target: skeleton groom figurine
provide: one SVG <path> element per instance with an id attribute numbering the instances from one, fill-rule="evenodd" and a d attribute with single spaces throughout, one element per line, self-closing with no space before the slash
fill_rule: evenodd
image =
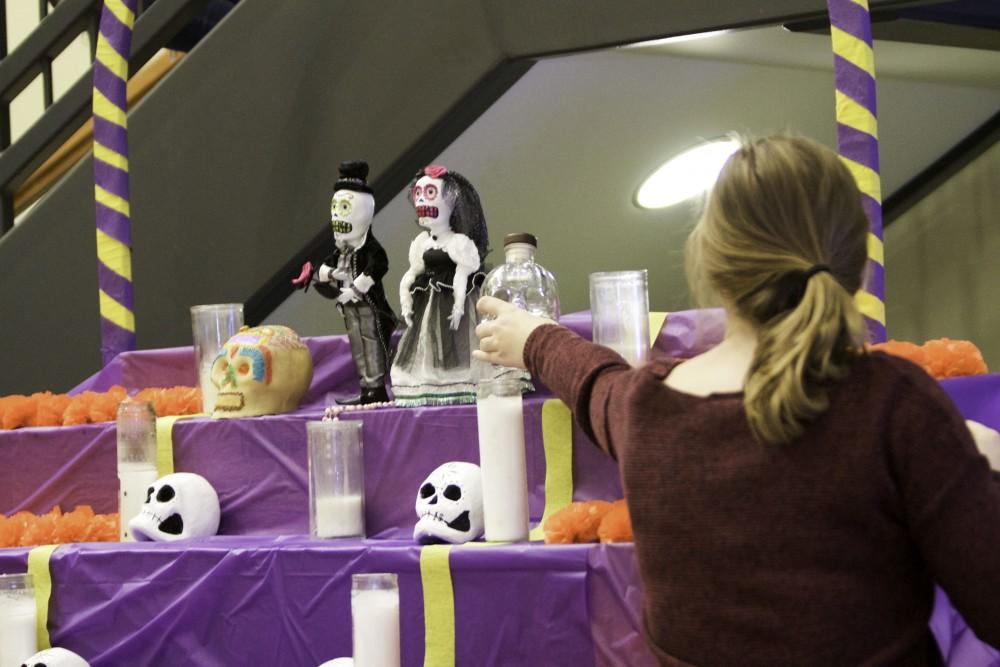
<path id="1" fill-rule="evenodd" d="M 305 264 L 301 275 L 292 283 L 308 286 L 310 274 L 318 292 L 325 297 L 336 300 L 338 309 L 344 317 L 353 359 L 359 375 L 361 390 L 360 396 L 338 402 L 345 405 L 360 405 L 388 401 L 385 383 L 391 353 L 390 339 L 397 320 L 385 296 L 381 281 L 388 270 L 387 254 L 370 229 L 374 213 L 373 193 L 366 181 L 369 169 L 365 161 L 346 161 L 339 165 L 340 178 L 336 181 L 331 206 L 331 223 L 334 234 L 335 247 L 314 272 L 311 263 Z"/>
<path id="2" fill-rule="evenodd" d="M 431 165 L 420 171 L 410 186 L 409 196 L 421 231 L 411 244 L 409 251 L 409 266 L 400 283 L 401 311 L 408 327 L 400 340 L 391 375 L 396 404 L 402 406 L 439 405 L 475 402 L 476 381 L 490 374 L 489 365 L 471 358 L 471 350 L 478 349 L 478 339 L 474 332 L 478 319 L 475 304 L 484 277 L 483 260 L 488 250 L 487 225 L 477 192 L 463 176 L 440 165 Z"/>

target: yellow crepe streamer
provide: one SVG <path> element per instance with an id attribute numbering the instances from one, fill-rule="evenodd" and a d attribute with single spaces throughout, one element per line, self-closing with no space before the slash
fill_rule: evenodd
<path id="1" fill-rule="evenodd" d="M 649 324 L 650 346 L 654 345 L 656 340 L 666 321 L 668 313 L 664 312 L 650 312 L 648 317 L 649 319 Z"/>
<path id="2" fill-rule="evenodd" d="M 207 416 L 204 412 L 199 414 L 158 417 L 156 420 L 157 472 L 159 478 L 174 472 L 173 446 L 172 433 L 174 424 L 181 419 Z"/>
<path id="3" fill-rule="evenodd" d="M 874 79 L 875 77 L 873 49 L 866 42 L 834 26 L 831 26 L 831 34 L 834 53 L 842 57 L 867 73 Z"/>
<path id="4" fill-rule="evenodd" d="M 113 322 L 120 327 L 128 331 L 135 331 L 134 314 L 109 295 L 104 290 L 99 290 L 99 310 L 101 315 Z"/>
<path id="5" fill-rule="evenodd" d="M 884 302 L 874 295 L 864 290 L 859 290 L 855 295 L 855 299 L 859 309 L 862 314 L 884 325 L 886 320 L 886 314 Z"/>
<path id="6" fill-rule="evenodd" d="M 429 545 L 422 547 L 420 554 L 420 566 L 424 608 L 425 640 L 425 650 L 424 663 L 425 667 L 455 667 L 455 621 L 454 598 L 449 559 L 452 545 Z"/>
<path id="7" fill-rule="evenodd" d="M 542 429 L 546 468 L 545 489 L 545 505 L 541 522 L 530 534 L 530 540 L 539 541 L 544 539 L 543 525 L 546 519 L 553 513 L 572 502 L 573 488 L 572 463 L 572 414 L 569 408 L 559 399 L 549 399 L 544 402 L 542 408 Z"/>
<path id="8" fill-rule="evenodd" d="M 867 239 L 867 247 L 868 257 L 879 264 L 884 266 L 884 246 L 883 241 L 874 234 L 869 231 Z"/>
<path id="9" fill-rule="evenodd" d="M 37 647 L 39 651 L 50 648 L 51 644 L 48 629 L 49 605 L 52 588 L 52 583 L 50 567 L 50 558 L 59 545 L 46 545 L 32 548 L 28 556 L 28 574 L 32 575 L 36 605 L 36 617 Z"/>
<path id="10" fill-rule="evenodd" d="M 96 229 L 98 256 L 102 263 L 115 273 L 131 282 L 131 255 L 129 247 L 101 230 Z"/>

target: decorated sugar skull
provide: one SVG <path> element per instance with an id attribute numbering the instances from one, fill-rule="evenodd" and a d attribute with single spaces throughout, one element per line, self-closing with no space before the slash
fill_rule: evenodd
<path id="1" fill-rule="evenodd" d="M 484 532 L 482 493 L 482 478 L 479 466 L 465 462 L 448 462 L 435 469 L 420 486 L 417 495 L 415 510 L 419 518 L 414 529 L 414 539 L 421 543 L 427 543 L 440 541 L 458 544 L 478 539 Z"/>
<path id="2" fill-rule="evenodd" d="M 449 229 L 454 200 L 454 194 L 449 190 L 446 197 L 444 179 L 425 174 L 416 181 L 411 190 L 411 200 L 416 212 L 418 224 L 426 229 L 433 235 Z"/>
<path id="3" fill-rule="evenodd" d="M 219 393 L 212 417 L 225 418 L 276 414 L 295 410 L 310 384 L 313 372 L 311 353 L 296 333 L 291 328 L 275 325 L 265 325 L 251 328 L 244 327 L 226 343 L 213 363 L 211 378 Z"/>
<path id="4" fill-rule="evenodd" d="M 39 652 L 22 663 L 21 667 L 89 667 L 89 663 L 76 653 L 62 648 L 54 647 Z"/>
<path id="5" fill-rule="evenodd" d="M 137 541 L 172 541 L 213 535 L 217 532 L 220 520 L 220 505 L 216 491 L 204 477 L 196 474 L 183 472 L 166 475 L 155 482 L 147 491 L 147 496 L 139 514 L 129 521 L 129 532 Z"/>
<path id="6" fill-rule="evenodd" d="M 375 209 L 374 198 L 366 183 L 369 168 L 367 163 L 363 161 L 343 162 L 340 168 L 340 178 L 337 182 L 337 188 L 331 200 L 331 225 L 337 242 L 355 245 L 364 237 L 371 225 Z"/>
<path id="7" fill-rule="evenodd" d="M 349 657 L 341 657 L 323 663 L 318 667 L 353 667 L 354 663 L 353 658 Z"/>

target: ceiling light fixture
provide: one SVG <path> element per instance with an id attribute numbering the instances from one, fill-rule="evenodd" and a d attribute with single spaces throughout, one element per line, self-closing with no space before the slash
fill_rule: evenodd
<path id="1" fill-rule="evenodd" d="M 702 143 L 670 159 L 649 176 L 638 189 L 635 195 L 635 202 L 639 207 L 649 209 L 663 208 L 679 203 L 708 190 L 713 186 L 723 166 L 728 159 L 740 146 L 739 140 L 731 139 L 720 139 Z"/>
<path id="2" fill-rule="evenodd" d="M 726 29 L 720 30 L 679 35 L 665 38 L 651 40 L 624 45 L 622 48 L 641 48 L 661 46 L 715 37 L 733 31 Z"/>

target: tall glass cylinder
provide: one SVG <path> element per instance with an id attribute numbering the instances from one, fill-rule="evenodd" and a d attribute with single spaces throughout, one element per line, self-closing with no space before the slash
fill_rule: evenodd
<path id="1" fill-rule="evenodd" d="M 593 342 L 613 349 L 635 367 L 648 362 L 650 352 L 649 311 L 646 270 L 590 273 L 590 299 L 592 319 Z"/>
<path id="2" fill-rule="evenodd" d="M 520 383 L 515 379 L 482 380 L 477 386 L 477 412 L 480 464 L 482 479 L 485 537 L 489 541 L 522 541 L 528 539 L 529 525 L 528 501 L 522 396 Z"/>
<path id="3" fill-rule="evenodd" d="M 310 534 L 316 538 L 364 537 L 364 494 L 362 438 L 361 434 L 362 422 L 353 420 L 331 420 L 307 423 L 310 512 Z"/>
<path id="4" fill-rule="evenodd" d="M 145 500 L 147 491 L 157 480 L 156 416 L 153 406 L 150 402 L 127 399 L 119 404 L 117 415 L 117 467 L 119 483 L 119 529 L 121 541 L 133 541 L 128 531 L 128 522 L 140 513 L 141 507 Z"/>
<path id="5" fill-rule="evenodd" d="M 352 588 L 351 599 L 353 658 L 355 667 L 399 667 L 401 661 L 400 654 L 399 594 L 396 574 L 379 573 L 375 574 L 356 574 L 352 576 Z"/>
<path id="6" fill-rule="evenodd" d="M 217 391 L 211 380 L 211 371 L 213 363 L 223 345 L 243 327 L 243 305 L 237 303 L 225 304 L 200 305 L 191 307 L 194 352 L 197 371 L 203 399 L 203 411 L 210 414 L 214 409 Z"/>
<path id="7" fill-rule="evenodd" d="M 0 576 L 0 667 L 20 667 L 26 660 L 37 652 L 37 627 L 36 604 L 31 574 L 8 574 Z"/>

